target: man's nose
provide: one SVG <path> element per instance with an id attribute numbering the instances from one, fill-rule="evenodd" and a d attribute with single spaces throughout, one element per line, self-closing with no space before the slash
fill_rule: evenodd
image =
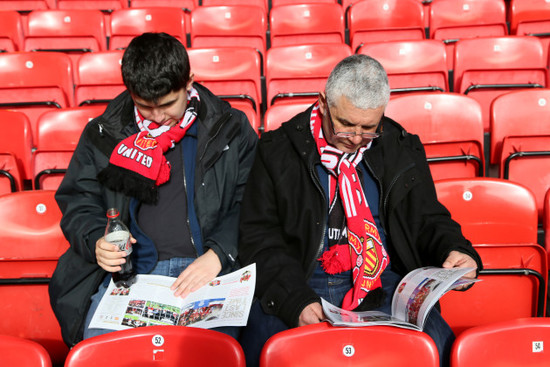
<path id="1" fill-rule="evenodd" d="M 151 112 L 151 118 L 154 122 L 158 123 L 162 123 L 164 120 L 164 113 L 159 109 L 153 109 Z"/>

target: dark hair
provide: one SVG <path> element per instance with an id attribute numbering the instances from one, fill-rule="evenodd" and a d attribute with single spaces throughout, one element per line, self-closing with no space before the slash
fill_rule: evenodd
<path id="1" fill-rule="evenodd" d="M 187 52 L 183 44 L 172 36 L 165 33 L 144 33 L 132 40 L 126 49 L 122 58 L 121 68 L 123 81 L 127 89 L 133 94 L 147 101 L 156 102 L 162 97 L 172 92 L 185 88 L 189 80 L 190 72 L 190 65 Z"/>

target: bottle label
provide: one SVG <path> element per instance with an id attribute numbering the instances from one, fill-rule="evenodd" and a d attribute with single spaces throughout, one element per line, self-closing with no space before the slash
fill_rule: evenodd
<path id="1" fill-rule="evenodd" d="M 121 251 L 125 251 L 127 255 L 132 254 L 132 246 L 130 240 L 130 234 L 125 231 L 115 231 L 105 235 L 105 240 L 108 242 L 118 246 Z"/>

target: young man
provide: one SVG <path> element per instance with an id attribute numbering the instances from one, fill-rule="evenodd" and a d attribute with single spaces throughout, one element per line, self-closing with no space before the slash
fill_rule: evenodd
<path id="1" fill-rule="evenodd" d="M 253 159 L 257 138 L 244 113 L 232 108 L 194 80 L 186 49 L 176 38 L 163 33 L 146 33 L 133 39 L 123 55 L 121 70 L 127 90 L 114 99 L 103 114 L 89 123 L 85 128 L 65 176 L 56 194 L 56 199 L 63 213 L 61 227 L 71 246 L 60 259 L 50 284 L 50 295 L 52 307 L 60 323 L 64 340 L 71 347 L 84 338 L 111 331 L 102 329 L 87 328 L 113 273 L 119 271 L 126 260 L 125 253 L 103 238 L 107 221 L 106 210 L 112 207 L 118 208 L 133 237 L 132 263 L 138 273 L 149 273 L 178 277 L 172 287 L 176 296 L 184 296 L 205 284 L 220 274 L 233 270 L 236 265 L 240 203 L 246 181 Z M 236 337 L 239 330 L 229 328 L 222 330 Z"/>
<path id="2" fill-rule="evenodd" d="M 377 61 L 365 55 L 353 55 L 341 61 L 329 76 L 324 93 L 320 93 L 318 102 L 274 131 L 262 135 L 242 203 L 240 227 L 239 256 L 243 264 L 256 263 L 258 273 L 255 302 L 241 340 L 249 366 L 257 366 L 262 346 L 270 336 L 285 329 L 320 322 L 324 319 L 320 297 L 349 310 L 380 310 L 389 314 L 392 294 L 401 278 L 413 269 L 428 265 L 451 267 L 482 267 L 480 258 L 449 213 L 438 201 L 423 147 L 418 136 L 407 133 L 399 124 L 384 116 L 384 110 L 389 100 L 390 91 L 386 73 Z M 442 363 L 446 363 L 454 335 L 435 309 L 429 316 L 425 330 L 434 340 L 439 349 Z M 467 276 L 475 278 L 476 272 L 472 271 Z"/>

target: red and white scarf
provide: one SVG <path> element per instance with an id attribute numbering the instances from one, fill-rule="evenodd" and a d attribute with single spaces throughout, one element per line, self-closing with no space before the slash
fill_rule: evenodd
<path id="1" fill-rule="evenodd" d="M 344 297 L 342 308 L 349 310 L 355 309 L 361 302 L 368 292 L 381 286 L 380 276 L 389 262 L 389 258 L 384 248 L 363 190 L 356 168 L 361 161 L 367 147 L 362 147 L 353 153 L 345 153 L 327 143 L 323 134 L 321 117 L 318 103 L 314 106 L 311 116 L 310 127 L 320 155 L 323 166 L 329 170 L 329 184 L 330 200 L 332 204 L 338 191 L 342 201 L 346 218 L 348 244 L 331 246 L 319 259 L 326 273 L 335 274 L 352 269 L 354 286 Z"/>
<path id="2" fill-rule="evenodd" d="M 108 167 L 97 176 L 103 184 L 116 191 L 120 191 L 148 203 L 155 203 L 158 199 L 158 186 L 163 184 L 169 180 L 171 167 L 164 154 L 183 138 L 188 130 L 196 119 L 200 100 L 197 91 L 193 88 L 187 94 L 187 107 L 183 116 L 178 123 L 171 127 L 158 124 L 152 121 L 144 119 L 138 109 L 134 107 L 135 120 L 140 131 L 120 141 L 111 154 Z"/>

